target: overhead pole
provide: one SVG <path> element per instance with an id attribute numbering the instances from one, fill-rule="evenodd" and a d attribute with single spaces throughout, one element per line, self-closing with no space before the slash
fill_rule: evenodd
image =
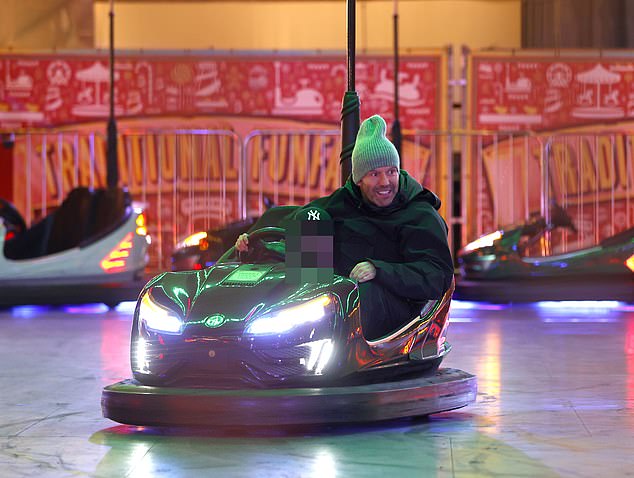
<path id="1" fill-rule="evenodd" d="M 399 48 L 398 39 L 399 35 L 398 30 L 399 25 L 398 16 L 398 0 L 393 0 L 393 44 L 394 48 L 393 52 L 394 68 L 394 119 L 391 131 L 392 141 L 400 156 L 402 144 L 402 135 L 399 117 Z"/>
<path id="2" fill-rule="evenodd" d="M 346 56 L 347 68 L 347 90 L 344 94 L 342 103 L 341 122 L 341 129 L 342 149 L 340 155 L 341 177 L 341 184 L 344 184 L 351 173 L 351 158 L 360 124 L 360 101 L 357 93 L 355 90 L 355 55 L 356 15 L 356 9 L 355 0 L 346 0 L 347 14 L 347 52 Z"/>
<path id="3" fill-rule="evenodd" d="M 107 152 L 106 156 L 107 162 L 107 188 L 112 189 L 117 188 L 119 179 L 118 164 L 117 137 L 117 127 L 115 117 L 115 68 L 114 45 L 114 0 L 110 0 L 109 22 L 109 44 L 110 56 L 109 61 L 110 75 L 109 116 L 107 126 Z"/>

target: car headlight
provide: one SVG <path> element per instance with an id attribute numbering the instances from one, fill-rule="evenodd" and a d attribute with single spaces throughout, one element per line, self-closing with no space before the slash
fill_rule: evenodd
<path id="1" fill-rule="evenodd" d="M 309 347 L 311 353 L 306 361 L 305 357 L 300 359 L 300 364 L 305 365 L 306 369 L 312 372 L 316 375 L 321 375 L 325 367 L 329 362 L 334 350 L 334 345 L 332 339 L 325 339 L 307 343 L 301 345 Z"/>
<path id="2" fill-rule="evenodd" d="M 199 246 L 201 241 L 207 238 L 207 232 L 197 232 L 188 236 L 184 239 L 176 244 L 175 249 L 180 249 L 193 246 Z"/>
<path id="3" fill-rule="evenodd" d="M 246 326 L 245 333 L 254 335 L 275 334 L 279 334 L 287 332 L 296 327 L 320 321 L 329 315 L 330 310 L 329 306 L 332 302 L 329 295 L 325 294 L 318 297 L 299 304 L 277 310 L 271 313 L 255 319 Z"/>
<path id="4" fill-rule="evenodd" d="M 143 337 L 138 337 L 134 343 L 133 341 L 134 346 L 133 346 L 131 359 L 133 371 L 146 374 L 150 374 L 150 366 L 148 354 L 148 347 L 147 343 Z"/>
<path id="5" fill-rule="evenodd" d="M 153 300 L 150 292 L 145 292 L 142 297 L 139 308 L 139 321 L 144 323 L 148 329 L 169 334 L 179 334 L 182 332 L 183 322 L 179 316 L 173 311 Z"/>
<path id="6" fill-rule="evenodd" d="M 464 247 L 464 251 L 468 252 L 485 247 L 491 247 L 495 241 L 502 237 L 502 231 L 499 230 L 481 237 L 472 242 L 468 244 Z"/>

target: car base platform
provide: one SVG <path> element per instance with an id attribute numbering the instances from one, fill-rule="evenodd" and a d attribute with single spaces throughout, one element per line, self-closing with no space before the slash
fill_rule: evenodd
<path id="1" fill-rule="evenodd" d="M 60 284 L 52 281 L 30 284 L 13 284 L 5 286 L 0 286 L 0 308 L 24 305 L 46 305 L 55 306 L 73 304 L 103 303 L 112 308 L 121 302 L 137 300 L 140 292 L 149 279 L 145 277 L 130 282 L 120 283 L 80 283 Z"/>
<path id="2" fill-rule="evenodd" d="M 475 401 L 477 389 L 477 381 L 475 376 L 459 369 L 441 368 L 433 375 L 411 376 L 399 381 L 344 387 L 222 390 L 218 389 L 190 389 L 146 386 L 130 378 L 103 388 L 101 403 L 103 416 L 119 423 L 141 426 L 204 426 L 208 427 L 277 426 L 358 423 L 375 422 L 430 415 L 463 407 Z"/>
<path id="3" fill-rule="evenodd" d="M 459 277 L 456 282 L 456 289 L 453 295 L 453 299 L 471 301 L 483 301 L 497 303 L 522 303 L 542 301 L 612 300 L 634 303 L 634 276 L 610 277 L 596 277 L 555 277 L 496 280 L 466 280 Z"/>

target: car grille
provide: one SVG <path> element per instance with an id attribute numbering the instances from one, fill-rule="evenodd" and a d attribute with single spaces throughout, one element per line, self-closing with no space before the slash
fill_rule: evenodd
<path id="1" fill-rule="evenodd" d="M 161 357 L 157 362 L 157 370 L 161 367 L 159 363 L 164 362 L 167 378 L 171 385 L 214 386 L 232 386 L 236 384 L 255 384 L 261 382 L 276 382 L 307 375 L 306 363 L 310 354 L 310 346 L 293 346 L 252 350 L 234 343 L 229 345 L 205 341 L 187 343 L 171 344 L 167 347 L 160 347 L 164 351 L 159 354 L 156 345 L 152 347 L 155 357 Z"/>
<path id="2" fill-rule="evenodd" d="M 310 348 L 307 346 L 293 346 L 258 350 L 254 351 L 254 355 L 258 357 L 262 363 L 266 363 L 267 372 L 278 377 L 286 377 L 306 374 L 306 369 L 305 364 L 310 355 Z"/>

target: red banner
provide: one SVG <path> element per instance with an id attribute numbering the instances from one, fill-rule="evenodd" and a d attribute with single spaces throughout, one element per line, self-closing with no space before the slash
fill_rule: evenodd
<path id="1" fill-rule="evenodd" d="M 470 128 L 482 130 L 545 130 L 562 128 L 568 126 L 620 121 L 634 117 L 634 57 L 603 56 L 594 58 L 574 56 L 540 57 L 526 53 L 516 56 L 511 53 L 497 54 L 483 52 L 474 54 L 470 57 L 468 79 L 470 91 Z"/>
<path id="2" fill-rule="evenodd" d="M 339 124 L 342 96 L 347 87 L 345 57 L 309 54 L 298 56 L 215 55 L 182 53 L 178 55 L 118 55 L 115 65 L 115 116 L 132 117 L 174 115 L 230 115 L 264 117 L 279 117 Z M 110 78 L 108 56 L 101 54 L 87 55 L 58 54 L 54 55 L 0 55 L 0 128 L 47 127 L 106 119 L 109 113 Z M 441 51 L 419 56 L 406 56 L 400 59 L 399 72 L 400 118 L 403 128 L 436 130 L 444 128 L 445 76 L 446 54 Z M 392 58 L 387 56 L 358 57 L 356 71 L 356 87 L 362 102 L 362 116 L 382 113 L 388 121 L 392 120 L 394 80 Z"/>

